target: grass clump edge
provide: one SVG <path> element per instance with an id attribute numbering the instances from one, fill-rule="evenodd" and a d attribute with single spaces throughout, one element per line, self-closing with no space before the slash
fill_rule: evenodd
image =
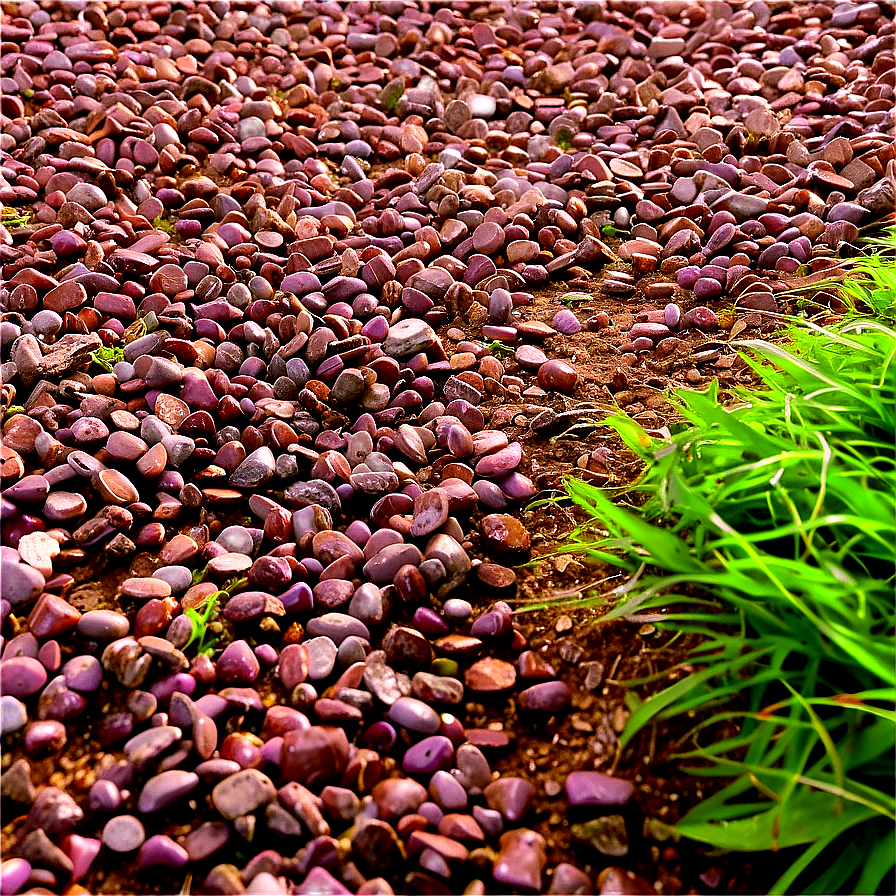
<path id="1" fill-rule="evenodd" d="M 642 701 L 630 690 L 631 717 L 619 743 L 622 751 L 649 723 L 696 715 L 697 722 L 676 747 L 675 758 L 694 775 L 722 778 L 724 786 L 685 815 L 675 828 L 679 834 L 721 850 L 782 852 L 783 868 L 770 893 L 892 892 L 896 806 L 892 793 L 896 692 L 893 585 L 896 556 L 896 465 L 893 457 L 896 335 L 892 322 L 877 316 L 893 309 L 894 259 L 877 256 L 859 265 L 841 292 L 851 312 L 829 326 L 791 320 L 784 345 L 754 339 L 736 344 L 762 387 L 739 392 L 734 406 L 721 406 L 716 383 L 704 392 L 678 391 L 672 403 L 685 421 L 668 439 L 656 439 L 622 414 L 607 421 L 646 465 L 633 490 L 640 506 L 624 507 L 596 487 L 572 478 L 565 482 L 567 494 L 595 524 L 576 532 L 565 548 L 627 570 L 632 576 L 605 618 L 623 618 L 700 636 L 689 662 L 698 669 Z"/>

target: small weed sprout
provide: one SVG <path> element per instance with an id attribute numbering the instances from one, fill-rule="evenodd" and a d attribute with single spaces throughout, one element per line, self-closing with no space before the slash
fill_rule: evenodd
<path id="1" fill-rule="evenodd" d="M 124 360 L 124 355 L 123 348 L 118 346 L 103 346 L 91 353 L 90 357 L 93 362 L 108 372 L 112 374 L 115 364 Z"/>
<path id="2" fill-rule="evenodd" d="M 211 657 L 218 637 L 210 634 L 208 630 L 211 618 L 217 612 L 221 595 L 226 595 L 225 591 L 216 591 L 207 597 L 198 608 L 188 608 L 184 611 L 186 616 L 190 619 L 193 625 L 193 631 L 190 638 L 184 646 L 184 652 L 195 642 L 197 646 L 197 655 L 202 654 Z"/>
<path id="3" fill-rule="evenodd" d="M 29 219 L 26 215 L 11 207 L 4 206 L 2 209 L 2 216 L 0 216 L 0 223 L 8 229 L 16 229 L 24 227 L 28 225 Z"/>
<path id="4" fill-rule="evenodd" d="M 511 346 L 498 340 L 485 342 L 485 346 L 489 353 L 496 357 L 500 358 L 502 356 L 510 356 L 514 354 L 515 349 Z"/>
<path id="5" fill-rule="evenodd" d="M 582 293 L 572 292 L 573 293 L 568 293 L 561 297 L 560 301 L 568 307 L 571 308 L 577 304 L 592 301 L 594 297 L 586 293 Z"/>

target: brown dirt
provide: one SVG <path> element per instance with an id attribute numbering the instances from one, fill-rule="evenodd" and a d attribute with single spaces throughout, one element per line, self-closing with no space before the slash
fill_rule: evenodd
<path id="1" fill-rule="evenodd" d="M 653 884 L 657 893 L 765 892 L 768 868 L 757 869 L 750 859 L 734 855 L 721 860 L 693 844 L 674 842 L 655 821 L 672 824 L 704 796 L 700 780 L 684 775 L 667 759 L 675 740 L 691 726 L 676 724 L 643 732 L 623 755 L 615 749 L 627 717 L 625 681 L 670 668 L 685 661 L 694 641 L 679 639 L 668 649 L 670 638 L 650 626 L 601 621 L 601 608 L 518 610 L 528 605 L 576 595 L 598 595 L 624 582 L 623 573 L 613 567 L 589 565 L 573 555 L 554 553 L 566 536 L 587 519 L 567 501 L 544 503 L 543 498 L 563 496 L 563 478 L 574 474 L 608 488 L 632 484 L 642 467 L 611 428 L 599 425 L 610 413 L 622 411 L 650 430 L 673 424 L 677 418 L 667 399 L 671 389 L 704 387 L 711 378 L 720 380 L 720 400 L 731 401 L 730 387 L 750 382 L 749 369 L 728 345 L 730 340 L 770 334 L 776 321 L 758 314 L 735 316 L 724 302 L 711 303 L 722 324 L 717 333 L 682 332 L 685 345 L 672 357 L 659 362 L 649 352 L 629 367 L 618 348 L 640 312 L 664 307 L 643 297 L 644 280 L 629 300 L 602 294 L 602 271 L 586 280 L 556 283 L 538 292 L 521 318 L 550 322 L 568 292 L 591 293 L 592 301 L 571 304 L 581 321 L 604 311 L 613 322 L 605 329 L 552 338 L 544 348 L 550 357 L 566 358 L 579 369 L 580 380 L 573 397 L 557 395 L 521 400 L 517 407 L 497 399 L 483 405 L 488 424 L 522 443 L 527 471 L 541 491 L 518 515 L 533 537 L 532 561 L 517 568 L 516 618 L 530 648 L 543 656 L 574 691 L 571 711 L 546 722 L 517 713 L 514 702 L 469 705 L 466 725 L 498 728 L 512 734 L 510 749 L 492 765 L 504 775 L 520 775 L 535 785 L 534 817 L 527 822 L 548 841 L 548 866 L 570 860 L 594 877 L 609 864 L 632 870 Z M 565 800 L 556 785 L 576 769 L 611 770 L 637 784 L 636 810 L 625 814 L 631 846 L 626 858 L 610 858 L 574 837 L 571 828 L 578 818 L 564 816 Z M 569 429 L 550 436 L 534 433 L 528 424 L 542 407 L 581 413 Z M 692 355 L 711 341 L 722 348 L 720 363 L 695 363 Z M 604 666 L 603 683 L 590 692 L 585 685 L 586 662 Z M 686 309 L 698 303 L 677 287 L 674 299 Z M 604 466 L 590 461 L 595 448 L 612 451 Z M 628 386 L 619 389 L 619 370 L 624 373 Z M 652 690 L 639 688 L 642 700 Z"/>

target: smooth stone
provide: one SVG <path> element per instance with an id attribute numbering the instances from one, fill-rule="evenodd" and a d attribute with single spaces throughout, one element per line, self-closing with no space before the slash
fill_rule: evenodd
<path id="1" fill-rule="evenodd" d="M 276 798 L 277 791 L 270 779 L 257 769 L 249 768 L 228 777 L 216 785 L 212 792 L 212 801 L 218 812 L 228 820 L 253 813 Z"/>
<path id="2" fill-rule="evenodd" d="M 191 857 L 186 849 L 166 835 L 156 834 L 146 840 L 139 850 L 136 861 L 137 869 L 142 869 L 156 866 L 176 868 L 184 867 Z"/>
<path id="3" fill-rule="evenodd" d="M 568 775 L 565 784 L 566 796 L 572 806 L 621 806 L 627 804 L 634 795 L 634 787 L 630 782 L 596 771 L 575 771 Z"/>
<path id="4" fill-rule="evenodd" d="M 395 820 L 405 815 L 415 812 L 427 798 L 426 788 L 418 782 L 407 778 L 391 778 L 378 782 L 372 789 L 371 794 L 378 809 L 380 817 L 387 821 Z"/>
<path id="5" fill-rule="evenodd" d="M 27 656 L 17 656 L 0 661 L 0 674 L 4 695 L 20 698 L 31 696 L 43 687 L 47 680 L 47 671 L 37 659 Z"/>
<path id="6" fill-rule="evenodd" d="M 0 734 L 5 735 L 13 733 L 24 728 L 28 720 L 27 707 L 19 700 L 13 696 L 6 694 L 0 697 Z"/>
<path id="7" fill-rule="evenodd" d="M 538 368 L 538 384 L 547 391 L 557 391 L 569 394 L 573 391 L 578 380 L 578 375 L 574 367 L 567 362 L 557 359 L 550 359 Z"/>
<path id="8" fill-rule="evenodd" d="M 528 781 L 519 777 L 502 777 L 490 783 L 484 788 L 483 793 L 489 808 L 499 811 L 506 820 L 511 823 L 516 823 L 528 812 L 531 807 L 534 796 L 534 786 Z"/>
<path id="9" fill-rule="evenodd" d="M 554 315 L 551 322 L 551 326 L 560 333 L 564 335 L 573 335 L 581 331 L 582 326 L 575 314 L 570 309 L 560 309 Z"/>
<path id="10" fill-rule="evenodd" d="M 145 830 L 140 820 L 131 815 L 119 815 L 109 820 L 104 827 L 101 835 L 103 844 L 109 849 L 118 853 L 130 853 L 140 848 L 146 840 Z"/>
<path id="11" fill-rule="evenodd" d="M 555 713 L 565 709 L 571 702 L 571 693 L 568 686 L 561 681 L 545 682 L 531 686 L 520 693 L 517 698 L 520 707 L 524 710 Z"/>
<path id="12" fill-rule="evenodd" d="M 402 762 L 402 769 L 408 774 L 431 774 L 439 770 L 446 770 L 451 764 L 455 750 L 454 746 L 448 738 L 440 735 L 425 738 L 408 749 Z"/>
<path id="13" fill-rule="evenodd" d="M 282 781 L 297 781 L 312 789 L 342 774 L 349 760 L 349 744 L 343 729 L 326 726 L 314 726 L 304 730 L 296 729 L 287 732 L 283 737 L 281 760 Z"/>
<path id="14" fill-rule="evenodd" d="M 540 892 L 542 883 L 542 872 L 546 859 L 545 840 L 538 833 L 525 829 L 504 832 L 499 841 L 500 848 L 495 858 L 492 871 L 495 881 L 505 888 Z"/>
<path id="15" fill-rule="evenodd" d="M 308 654 L 308 667 L 307 678 L 313 681 L 325 679 L 331 674 L 335 666 L 337 654 L 337 646 L 331 638 L 324 636 L 320 636 L 306 641 L 302 645 Z"/>
<path id="16" fill-rule="evenodd" d="M 391 326 L 388 335 L 382 343 L 382 349 L 388 355 L 399 358 L 425 351 L 437 342 L 437 337 L 432 327 L 423 321 L 413 318 L 406 318 Z"/>
<path id="17" fill-rule="evenodd" d="M 444 812 L 457 812 L 466 808 L 468 804 L 468 796 L 462 785 L 447 771 L 441 769 L 434 772 L 429 782 L 428 789 L 428 794 L 439 806 Z"/>
<path id="18" fill-rule="evenodd" d="M 388 713 L 388 718 L 393 722 L 415 732 L 426 735 L 433 735 L 437 733 L 441 725 L 441 720 L 437 712 L 425 703 L 412 697 L 404 696 L 395 700 L 390 707 Z"/>
<path id="19" fill-rule="evenodd" d="M 199 777 L 195 773 L 177 769 L 172 769 L 161 773 L 149 779 L 141 791 L 137 803 L 137 810 L 143 814 L 149 814 L 166 808 L 178 800 L 192 792 L 198 785 L 200 781 Z"/>

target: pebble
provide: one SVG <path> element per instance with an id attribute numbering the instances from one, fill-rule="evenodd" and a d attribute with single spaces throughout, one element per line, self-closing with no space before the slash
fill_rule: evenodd
<path id="1" fill-rule="evenodd" d="M 499 811 L 508 822 L 515 823 L 522 819 L 530 809 L 534 795 L 534 789 L 530 782 L 518 777 L 503 777 L 489 784 L 484 788 L 484 795 L 489 808 Z"/>
<path id="2" fill-rule="evenodd" d="M 567 362 L 556 359 L 550 359 L 538 368 L 538 384 L 547 391 L 551 392 L 556 391 L 568 394 L 572 393 L 578 381 L 578 374 L 575 368 Z"/>
<path id="3" fill-rule="evenodd" d="M 634 794 L 634 787 L 630 782 L 596 771 L 579 771 L 568 774 L 565 784 L 566 793 L 571 806 L 622 806 L 629 802 Z"/>
<path id="4" fill-rule="evenodd" d="M 144 843 L 146 838 L 144 826 L 139 819 L 131 815 L 119 815 L 110 819 L 105 825 L 102 832 L 102 842 L 108 849 L 118 853 L 130 853 L 140 848 Z"/>
<path id="5" fill-rule="evenodd" d="M 229 776 L 215 786 L 212 792 L 212 801 L 218 812 L 228 820 L 253 813 L 276 798 L 277 791 L 270 779 L 258 770 L 249 768 Z"/>
<path id="6" fill-rule="evenodd" d="M 143 814 L 150 814 L 166 808 L 193 791 L 199 785 L 199 778 L 195 773 L 177 769 L 172 769 L 161 773 L 149 779 L 138 797 L 137 806 L 138 811 Z"/>
<path id="7" fill-rule="evenodd" d="M 571 701 L 572 696 L 568 685 L 562 681 L 555 681 L 536 684 L 520 692 L 517 698 L 520 707 L 525 710 L 541 712 L 557 713 L 567 708 Z"/>
<path id="8" fill-rule="evenodd" d="M 492 873 L 496 883 L 504 887 L 516 889 L 520 888 L 529 891 L 537 891 L 541 889 L 542 871 L 546 862 L 546 845 L 543 837 L 536 832 L 526 829 L 520 829 L 502 834 L 500 838 L 500 848 L 495 858 Z"/>
<path id="9" fill-rule="evenodd" d="M 519 520 L 511 514 L 490 514 L 482 519 L 481 526 L 483 536 L 487 545 L 498 554 L 503 555 L 520 553 L 528 551 L 531 545 L 531 535 Z"/>
<path id="10" fill-rule="evenodd" d="M 476 692 L 499 692 L 506 691 L 513 687 L 516 681 L 516 671 L 513 665 L 505 661 L 494 658 L 488 657 L 477 661 L 467 669 L 464 675 L 464 682 L 467 687 Z"/>
<path id="11" fill-rule="evenodd" d="M 389 706 L 388 717 L 391 721 L 406 728 L 411 731 L 425 735 L 433 735 L 438 731 L 441 725 L 441 720 L 438 714 L 434 709 L 418 699 L 407 696 L 400 696 Z"/>
<path id="12" fill-rule="evenodd" d="M 582 327 L 577 317 L 571 310 L 565 309 L 561 309 L 554 314 L 550 325 L 558 332 L 565 335 L 574 335 L 581 331 Z"/>
<path id="13" fill-rule="evenodd" d="M 23 729 L 28 720 L 27 708 L 24 703 L 12 695 L 4 694 L 0 699 L 0 731 L 4 736 Z"/>

